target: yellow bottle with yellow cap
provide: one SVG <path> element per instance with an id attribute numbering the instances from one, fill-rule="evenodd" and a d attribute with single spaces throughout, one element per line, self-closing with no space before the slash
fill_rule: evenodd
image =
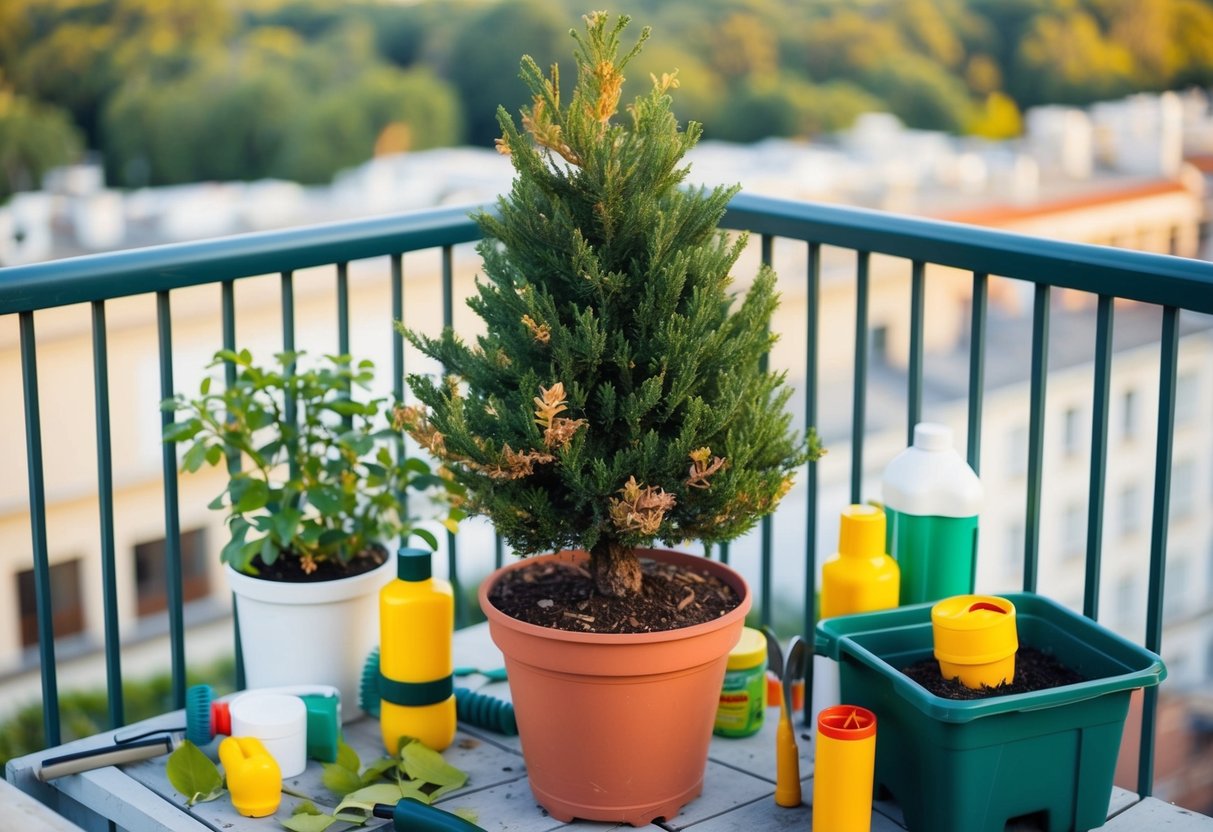
<path id="1" fill-rule="evenodd" d="M 431 553 L 426 549 L 400 548 L 397 558 L 398 577 L 380 591 L 380 723 L 385 748 L 391 754 L 397 753 L 401 739 L 407 737 L 416 739 L 435 751 L 443 751 L 453 740 L 456 728 L 456 702 L 453 692 L 452 638 L 454 626 L 453 595 L 450 583 L 433 577 L 431 573 Z"/>
<path id="2" fill-rule="evenodd" d="M 826 618 L 898 607 L 900 572 L 897 562 L 886 553 L 886 520 L 884 512 L 874 506 L 854 504 L 847 507 L 841 514 L 838 556 L 822 566 L 821 617 Z"/>
<path id="3" fill-rule="evenodd" d="M 767 645 L 765 636 L 757 629 L 745 627 L 737 644 L 728 655 L 725 675 L 714 725 L 714 733 L 721 736 L 736 738 L 750 736 L 759 731 L 762 725 L 766 702 Z"/>

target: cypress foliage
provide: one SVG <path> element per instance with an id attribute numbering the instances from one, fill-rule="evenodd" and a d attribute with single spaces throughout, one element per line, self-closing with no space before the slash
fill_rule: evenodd
<path id="1" fill-rule="evenodd" d="M 396 422 L 441 460 L 468 492 L 468 511 L 487 515 L 516 551 L 525 554 L 569 548 L 587 549 L 599 591 L 615 596 L 639 589 L 641 577 L 634 549 L 657 540 L 719 542 L 737 537 L 774 508 L 791 484 L 794 470 L 821 451 L 812 432 L 806 443 L 794 435 L 784 406 L 791 392 L 782 374 L 765 372 L 759 363 L 774 341 L 768 326 L 777 302 L 774 273 L 764 267 L 740 303 L 729 293 L 730 272 L 744 247 L 744 238 L 732 242 L 716 227 L 737 188 L 681 188 L 689 169 L 679 163 L 701 134 L 694 121 L 682 130 L 671 111 L 672 74 L 653 79 L 652 89 L 616 118 L 624 68 L 648 37 L 648 31 L 620 58 L 620 36 L 629 19 L 587 15 L 584 34 L 574 31 L 578 77 L 569 103 L 561 104 L 558 66 L 546 76 L 529 56 L 522 58 L 522 76 L 534 94 L 518 125 L 499 107 L 500 151 L 509 155 L 517 173 L 510 193 L 498 201 L 497 213 L 476 216 L 486 236 L 480 246 L 485 276 L 468 305 L 487 323 L 487 333 L 469 345 L 448 329 L 437 340 L 408 332 L 409 340 L 451 373 L 443 382 L 412 374 L 408 383 L 424 406 L 399 408 Z"/>

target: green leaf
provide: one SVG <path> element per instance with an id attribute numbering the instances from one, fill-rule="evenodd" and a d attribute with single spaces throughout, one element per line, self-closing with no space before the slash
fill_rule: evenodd
<path id="1" fill-rule="evenodd" d="M 336 764 L 344 767 L 356 773 L 360 771 L 361 762 L 356 751 L 342 740 L 339 741 Z"/>
<path id="2" fill-rule="evenodd" d="M 411 529 L 411 534 L 421 538 L 431 549 L 436 551 L 438 548 L 438 541 L 435 535 L 427 530 L 419 528 Z"/>
<path id="3" fill-rule="evenodd" d="M 339 514 L 341 511 L 343 498 L 341 492 L 333 486 L 322 486 L 308 491 L 307 497 L 309 502 L 322 514 L 327 515 Z"/>
<path id="4" fill-rule="evenodd" d="M 202 425 L 201 420 L 195 418 L 179 422 L 172 422 L 165 426 L 163 430 L 162 437 L 165 441 L 174 441 L 181 442 L 192 438 L 202 430 Z"/>
<path id="5" fill-rule="evenodd" d="M 403 797 L 411 798 L 428 805 L 435 799 L 436 791 L 424 791 L 423 787 L 430 785 L 421 780 L 400 781 L 399 786 Z"/>
<path id="6" fill-rule="evenodd" d="M 394 783 L 381 783 L 360 788 L 346 795 L 334 811 L 338 813 L 350 809 L 365 810 L 369 815 L 376 803 L 395 804 L 402 796 L 402 790 L 400 786 Z"/>
<path id="7" fill-rule="evenodd" d="M 363 785 L 370 785 L 376 780 L 382 777 L 389 771 L 395 768 L 400 763 L 397 758 L 385 756 L 367 766 L 360 774 Z"/>
<path id="8" fill-rule="evenodd" d="M 459 787 L 467 782 L 468 774 L 447 763 L 439 753 L 418 742 L 411 742 L 401 750 L 402 768 L 409 777 L 442 787 L 447 786 Z"/>
<path id="9" fill-rule="evenodd" d="M 257 479 L 246 478 L 241 481 L 248 483 L 241 491 L 240 496 L 236 498 L 235 482 L 233 482 L 233 496 L 235 502 L 232 508 L 232 513 L 244 513 L 257 510 L 265 507 L 269 499 L 269 487 L 265 481 Z"/>
<path id="10" fill-rule="evenodd" d="M 223 449 L 221 445 L 216 444 L 209 447 L 207 450 L 205 457 L 208 464 L 212 466 L 217 465 L 223 457 Z"/>
<path id="11" fill-rule="evenodd" d="M 216 799 L 224 792 L 223 779 L 217 767 L 198 747 L 188 740 L 184 740 L 180 746 L 170 754 L 166 764 L 166 773 L 169 781 L 173 788 L 185 797 L 189 806 Z"/>
<path id="12" fill-rule="evenodd" d="M 285 543 L 293 539 L 302 515 L 298 509 L 290 508 L 283 508 L 269 517 L 270 526 L 276 539 Z"/>
<path id="13" fill-rule="evenodd" d="M 301 813 L 297 811 L 289 818 L 281 822 L 284 827 L 295 832 L 322 832 L 334 823 L 338 822 L 338 818 L 324 814 Z"/>
<path id="14" fill-rule="evenodd" d="M 207 446 L 205 442 L 200 440 L 192 445 L 187 451 L 183 457 L 181 465 L 182 470 L 191 473 L 197 472 L 201 467 L 206 458 Z"/>
<path id="15" fill-rule="evenodd" d="M 467 807 L 459 807 L 448 810 L 450 813 L 472 824 L 478 824 L 479 818 L 478 812 L 474 809 Z"/>
<path id="16" fill-rule="evenodd" d="M 352 771 L 344 766 L 336 763 L 328 763 L 323 766 L 322 782 L 325 787 L 337 795 L 344 796 L 357 790 L 362 787 L 362 783 L 356 772 Z"/>
<path id="17" fill-rule="evenodd" d="M 272 564 L 277 560 L 278 548 L 271 537 L 267 535 L 262 540 L 259 554 L 261 559 L 267 566 Z"/>
<path id="18" fill-rule="evenodd" d="M 351 400 L 342 399 L 326 403 L 324 408 L 343 416 L 359 415 L 367 412 L 367 406 Z"/>

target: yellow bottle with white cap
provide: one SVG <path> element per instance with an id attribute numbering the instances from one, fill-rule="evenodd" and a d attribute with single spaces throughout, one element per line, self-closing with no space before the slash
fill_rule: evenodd
<path id="1" fill-rule="evenodd" d="M 847 507 L 841 514 L 838 556 L 822 566 L 821 617 L 826 618 L 898 607 L 900 580 L 898 563 L 886 551 L 886 520 L 884 512 L 874 506 L 854 504 Z"/>

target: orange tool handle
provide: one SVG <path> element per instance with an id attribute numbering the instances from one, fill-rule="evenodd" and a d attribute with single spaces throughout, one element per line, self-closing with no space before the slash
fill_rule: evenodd
<path id="1" fill-rule="evenodd" d="M 792 724 L 785 712 L 778 723 L 776 741 L 777 765 L 775 799 L 776 804 L 782 807 L 795 807 L 800 805 L 802 801 L 798 751 Z"/>

